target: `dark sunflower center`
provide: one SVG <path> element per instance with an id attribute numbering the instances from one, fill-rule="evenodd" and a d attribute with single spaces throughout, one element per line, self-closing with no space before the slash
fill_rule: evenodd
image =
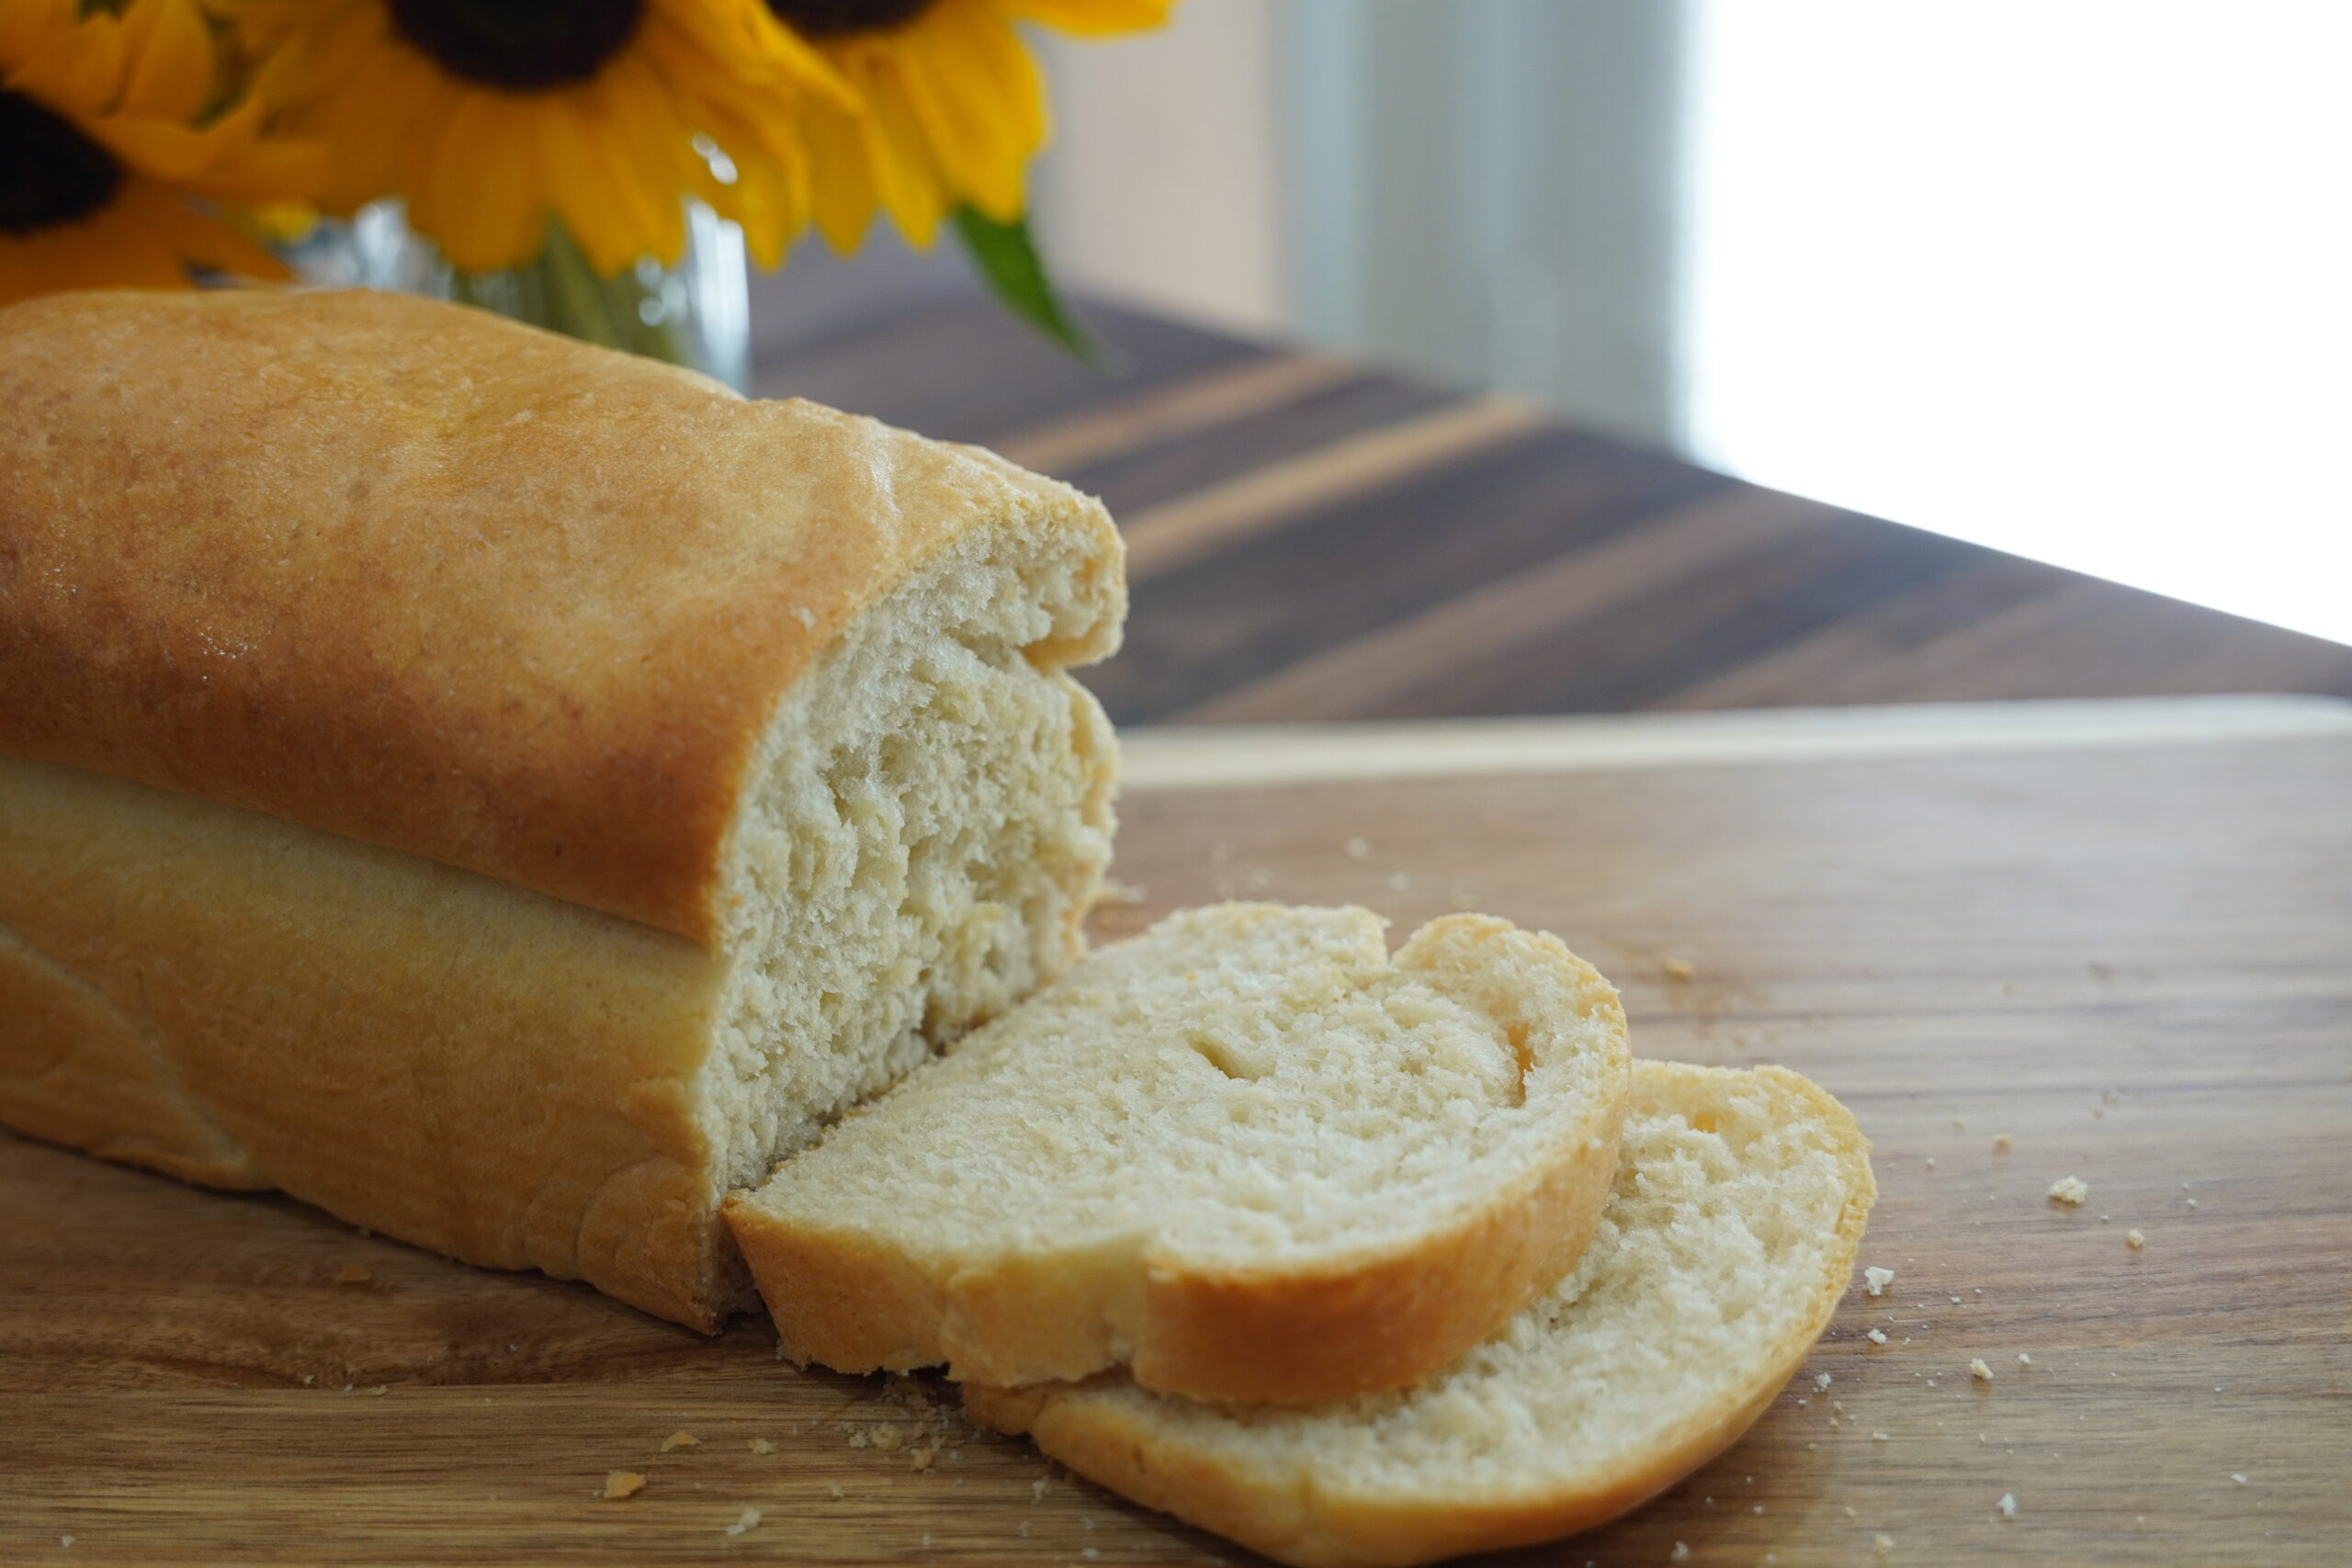
<path id="1" fill-rule="evenodd" d="M 121 185 L 125 172 L 116 157 L 62 117 L 23 94 L 0 89 L 0 232 L 19 235 L 81 219 L 105 207 Z"/>
<path id="2" fill-rule="evenodd" d="M 641 19 L 644 0 L 390 0 L 389 9 L 398 31 L 452 74 L 481 85 L 513 91 L 548 90 L 585 82 L 628 42 Z"/>
<path id="3" fill-rule="evenodd" d="M 932 5 L 932 0 L 765 0 L 770 11 L 807 39 L 819 39 L 894 29 L 912 21 Z"/>

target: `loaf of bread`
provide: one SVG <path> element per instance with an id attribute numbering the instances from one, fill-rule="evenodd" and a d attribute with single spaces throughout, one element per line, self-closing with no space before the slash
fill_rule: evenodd
<path id="1" fill-rule="evenodd" d="M 800 402 L 748 402 L 709 380 L 451 307 L 392 295 L 120 292 L 42 298 L 0 310 L 0 1122 L 204 1183 L 284 1189 L 359 1224 L 479 1263 L 582 1278 L 648 1310 L 706 1328 L 753 1301 L 718 1208 L 841 1111 L 1072 964 L 1109 850 L 1114 744 L 1099 708 L 1063 671 L 1114 648 L 1125 606 L 1118 539 L 1098 503 L 995 458 Z"/>
<path id="2" fill-rule="evenodd" d="M 1377 1568 L 1536 1542 L 1603 1523 L 1671 1485 L 1738 1438 L 1800 1366 L 1849 1282 L 1857 1247 L 1875 1191 L 1863 1139 L 1845 1109 L 1802 1077 L 1777 1068 L 1740 1071 L 1637 1063 L 1614 1191 L 1596 1235 L 1571 1273 L 1492 1338 L 1415 1390 L 1308 1407 L 1200 1404 L 1144 1389 L 1124 1376 L 1008 1391 L 967 1384 L 967 1405 L 984 1424 L 1030 1434 L 1046 1452 L 1094 1481 L 1302 1568 Z"/>
<path id="3" fill-rule="evenodd" d="M 1568 1269 L 1590 1235 L 1614 1176 L 1630 1068 L 1623 1016 L 1613 988 L 1556 940 L 1488 917 L 1453 915 L 1423 926 L 1390 958 L 1380 919 L 1367 910 L 1229 904 L 1186 911 L 1108 948 L 842 1123 L 727 1212 L 790 1355 L 851 1371 L 946 1363 L 951 1376 L 1002 1384 L 1079 1378 L 1123 1363 L 1142 1385 L 1210 1398 L 1321 1400 L 1417 1382 L 1487 1336 Z"/>

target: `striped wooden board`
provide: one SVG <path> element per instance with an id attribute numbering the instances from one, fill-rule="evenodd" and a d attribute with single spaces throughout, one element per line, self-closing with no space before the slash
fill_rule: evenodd
<path id="1" fill-rule="evenodd" d="M 1640 1053 L 1710 1063 L 1786 1062 L 1838 1093 L 1872 1139 L 1881 1193 L 1862 1259 L 1897 1271 L 1884 1298 L 1853 1288 L 1804 1372 L 1741 1443 L 1636 1514 L 1577 1540 L 1498 1561 L 1603 1568 L 1822 1568 L 1889 1562 L 2335 1568 L 2352 1534 L 2352 707 L 2314 699 L 2201 702 L 1171 732 L 1131 738 L 1118 871 L 1133 900 L 1101 911 L 1106 935 L 1219 896 L 1362 902 L 1409 926 L 1464 905 L 1556 931 L 1621 984 Z M 571 1284 L 471 1269 L 352 1229 L 281 1197 L 209 1193 L 0 1134 L 0 1564 L 1244 1563 L 1231 1545 L 1129 1505 L 957 1418 L 947 1389 L 794 1371 L 756 1323 L 707 1341 Z M 2070 1174 L 2091 1187 L 2079 1210 L 2044 1196 Z M 615 1471 L 646 1478 L 633 1497 L 601 1495 Z"/>
<path id="2" fill-rule="evenodd" d="M 1128 536 L 1136 595 L 1125 652 L 1088 679 L 1121 722 L 1292 720 L 2274 691 L 2352 694 L 2352 649 L 1731 480 L 1675 459 L 1568 428 L 1522 404 L 1444 392 L 1329 356 L 1250 345 L 1129 311 L 1097 310 L 1105 335 L 1126 353 L 1128 374 L 1108 380 L 1038 345 L 985 303 L 944 301 L 763 362 L 761 390 L 806 395 L 951 438 L 979 441 L 1104 496 Z"/>

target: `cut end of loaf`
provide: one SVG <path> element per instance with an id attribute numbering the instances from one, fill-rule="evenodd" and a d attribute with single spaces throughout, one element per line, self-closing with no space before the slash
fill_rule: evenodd
<path id="1" fill-rule="evenodd" d="M 1083 953 L 1082 923 L 1110 859 L 1115 742 L 1095 700 L 1060 671 L 1064 658 L 1099 647 L 1099 558 L 1087 539 L 1047 529 L 974 538 L 899 589 L 853 627 L 787 697 L 769 731 L 728 858 L 724 951 L 732 963 L 702 1098 L 713 1111 L 713 1209 L 726 1191 L 754 1183 L 851 1106 L 880 1091 L 938 1049 L 1061 974 Z M 733 1250 L 715 1227 L 714 1247 Z"/>

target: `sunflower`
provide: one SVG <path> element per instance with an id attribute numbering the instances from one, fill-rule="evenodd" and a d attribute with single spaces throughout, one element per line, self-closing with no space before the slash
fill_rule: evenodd
<path id="1" fill-rule="evenodd" d="M 852 86 L 861 113 L 810 100 L 797 106 L 800 137 L 809 152 L 815 220 L 837 250 L 854 251 L 878 203 L 913 245 L 929 246 L 944 216 L 965 205 L 1004 225 L 1016 221 L 1025 209 L 1025 164 L 1047 140 L 1048 121 L 1039 73 L 1014 25 L 1027 20 L 1083 36 L 1153 28 L 1164 22 L 1174 0 L 763 0 L 775 17 L 818 50 Z"/>
<path id="2" fill-rule="evenodd" d="M 687 243 L 683 197 L 695 194 L 755 233 L 789 234 L 806 223 L 808 172 L 797 143 L 786 137 L 776 96 L 849 105 L 840 82 L 811 48 L 769 23 L 758 0 L 215 0 L 250 43 L 269 53 L 257 89 L 294 130 L 327 142 L 334 166 L 321 205 L 340 216 L 386 196 L 405 198 L 408 220 L 464 272 L 487 272 L 525 265 L 540 252 L 550 218 L 561 220 L 599 273 L 614 274 L 648 255 L 675 265 Z M 711 148 L 743 149 L 730 180 L 714 173 Z"/>
<path id="3" fill-rule="evenodd" d="M 74 0 L 7 0 L 0 6 L 0 304 L 44 290 L 107 286 L 186 286 L 191 266 L 272 278 L 287 276 L 279 263 L 220 215 L 214 203 L 265 203 L 308 197 L 324 174 L 318 149 L 264 135 L 261 106 L 250 100 L 218 114 L 215 45 L 194 0 L 136 0 L 84 16 Z"/>

